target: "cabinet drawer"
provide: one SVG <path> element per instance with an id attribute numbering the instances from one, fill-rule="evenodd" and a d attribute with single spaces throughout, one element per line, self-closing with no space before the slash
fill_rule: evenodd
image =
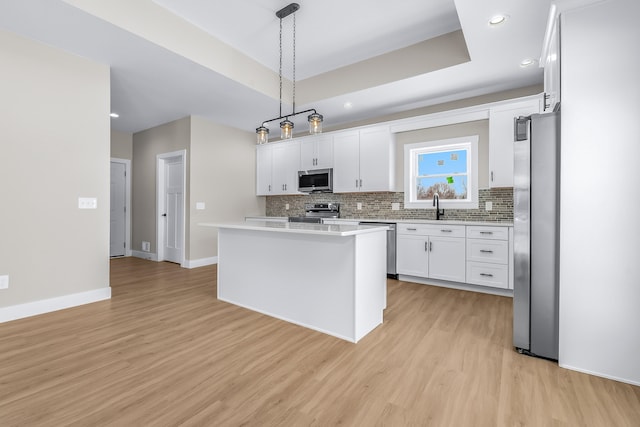
<path id="1" fill-rule="evenodd" d="M 407 235 L 437 236 L 450 237 L 465 237 L 466 233 L 465 226 L 458 225 L 434 224 L 405 224 L 399 223 L 397 226 L 397 233 Z"/>
<path id="2" fill-rule="evenodd" d="M 494 264 L 468 261 L 467 264 L 466 279 L 467 283 L 505 289 L 508 289 L 508 265 Z"/>
<path id="3" fill-rule="evenodd" d="M 467 239 L 467 261 L 484 262 L 502 264 L 508 264 L 508 241 L 496 240 L 474 239 Z"/>
<path id="4" fill-rule="evenodd" d="M 504 226 L 467 226 L 467 237 L 477 239 L 504 240 L 508 240 L 508 227 Z"/>

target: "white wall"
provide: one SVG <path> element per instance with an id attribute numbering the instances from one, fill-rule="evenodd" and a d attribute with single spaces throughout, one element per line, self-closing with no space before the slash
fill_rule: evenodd
<path id="1" fill-rule="evenodd" d="M 103 295 L 109 296 L 109 239 L 110 79 L 108 67 L 0 30 L 0 275 L 10 275 L 9 289 L 0 290 L 0 321 L 28 312 L 35 302 L 68 297 L 98 290 Z M 96 197 L 98 209 L 93 210 L 78 210 L 78 197 Z"/>
<path id="2" fill-rule="evenodd" d="M 560 329 L 559 364 L 564 367 L 640 385 L 640 281 L 638 264 L 640 260 L 640 207 L 638 186 L 640 182 L 640 61 L 638 55 L 640 4 L 637 0 L 613 0 L 589 7 L 566 12 L 561 21 L 562 100 L 561 199 Z"/>

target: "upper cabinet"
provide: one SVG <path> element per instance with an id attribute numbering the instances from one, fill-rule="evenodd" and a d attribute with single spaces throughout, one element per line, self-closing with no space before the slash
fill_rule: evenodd
<path id="1" fill-rule="evenodd" d="M 312 136 L 306 137 L 300 140 L 300 151 L 301 155 L 300 170 L 324 169 L 333 167 L 333 135 L 321 135 Z"/>
<path id="2" fill-rule="evenodd" d="M 396 191 L 394 167 L 395 151 L 394 138 L 388 126 L 381 126 L 335 133 L 333 138 L 334 160 L 334 193 L 356 192 Z"/>
<path id="3" fill-rule="evenodd" d="M 489 149 L 489 184 L 491 188 L 506 187 L 513 187 L 513 170 L 514 156 L 513 152 L 514 134 L 514 119 L 520 116 L 527 116 L 541 112 L 541 98 L 537 96 L 529 99 L 510 104 L 505 104 L 489 108 L 489 134 L 490 138 Z"/>
<path id="4" fill-rule="evenodd" d="M 297 190 L 297 173 L 299 169 L 300 161 L 300 145 L 299 141 L 289 141 L 281 143 L 257 146 L 256 158 L 257 160 L 257 195 L 300 194 Z"/>
<path id="5" fill-rule="evenodd" d="M 544 87 L 545 97 L 543 111 L 553 111 L 560 102 L 560 96 L 561 92 L 560 83 L 560 30 L 558 20 L 554 20 L 547 37 L 545 47 L 542 58 L 544 62 Z"/>

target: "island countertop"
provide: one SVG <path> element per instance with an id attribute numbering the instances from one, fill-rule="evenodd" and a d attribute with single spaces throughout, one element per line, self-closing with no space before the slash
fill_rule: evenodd
<path id="1" fill-rule="evenodd" d="M 332 236 L 351 236 L 381 231 L 385 231 L 389 228 L 385 226 L 357 225 L 352 225 L 340 224 L 336 225 L 304 223 L 274 222 L 266 221 L 251 221 L 247 222 L 217 223 L 199 223 L 198 225 L 203 226 L 219 228 L 259 231 L 286 233 L 306 234 Z"/>

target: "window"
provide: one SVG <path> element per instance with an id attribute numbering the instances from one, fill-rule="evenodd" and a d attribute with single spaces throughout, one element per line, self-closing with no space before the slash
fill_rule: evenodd
<path id="1" fill-rule="evenodd" d="M 433 199 L 435 192 L 439 196 L 441 208 L 456 209 L 477 209 L 478 205 L 477 176 L 478 135 L 458 138 L 405 145 L 404 150 L 405 200 L 405 208 L 433 208 Z"/>

